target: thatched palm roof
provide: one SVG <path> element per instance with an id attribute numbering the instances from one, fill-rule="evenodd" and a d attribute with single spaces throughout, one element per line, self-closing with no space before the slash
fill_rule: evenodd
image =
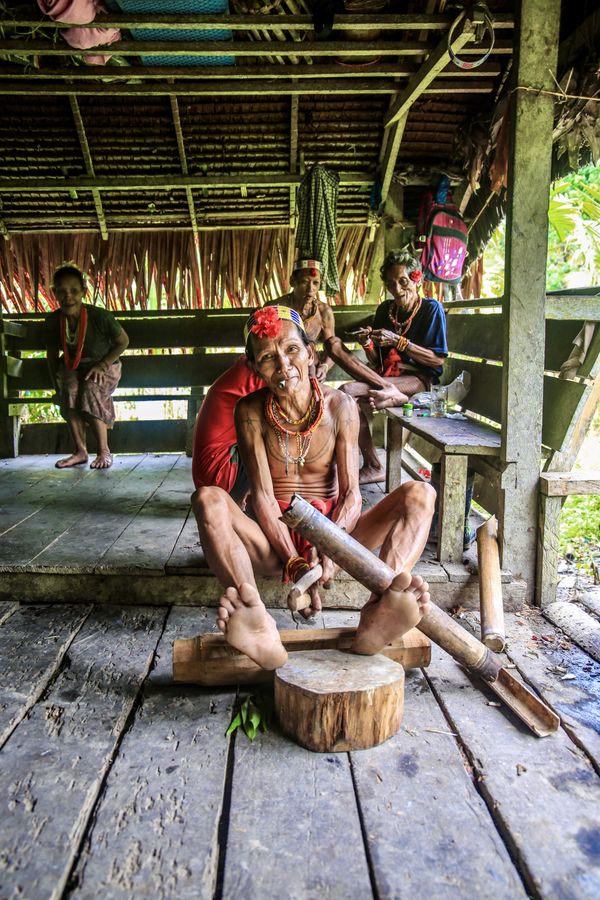
<path id="1" fill-rule="evenodd" d="M 39 242 L 37 235 L 88 235 L 88 269 L 107 259 L 107 247 L 129 255 L 115 261 L 107 293 L 123 289 L 132 297 L 144 295 L 135 278 L 145 252 L 154 258 L 158 282 L 186 284 L 185 301 L 193 303 L 211 277 L 193 273 L 193 252 L 188 252 L 179 275 L 174 274 L 174 234 L 192 235 L 201 266 L 217 266 L 216 278 L 234 303 L 232 256 L 256 257 L 257 239 L 244 232 L 278 230 L 270 245 L 275 257 L 269 264 L 283 284 L 292 254 L 296 188 L 305 168 L 319 161 L 340 173 L 338 220 L 355 287 L 362 284 L 369 265 L 381 187 L 384 201 L 392 185 L 403 185 L 400 209 L 396 192 L 396 219 L 413 224 L 422 191 L 442 171 L 449 173 L 461 195 L 460 183 L 489 131 L 495 105 L 509 84 L 514 28 L 514 0 L 489 0 L 497 43 L 483 66 L 468 72 L 455 67 L 445 52 L 449 30 L 457 11 L 443 0 L 390 2 L 382 13 L 365 0 L 359 13 L 336 13 L 330 35 L 321 41 L 314 30 L 313 7 L 322 13 L 329 5 L 290 0 L 231 2 L 231 14 L 129 14 L 115 3 L 93 24 L 121 28 L 121 39 L 106 49 L 111 55 L 105 65 L 84 65 L 84 52 L 74 50 L 63 40 L 65 26 L 32 12 L 32 5 L 10 7 L 0 42 L 2 110 L 0 121 L 0 230 L 12 240 L 2 249 L 4 275 L 17 265 L 6 254 L 37 255 L 42 287 L 65 242 Z M 149 24 L 171 36 L 173 22 L 193 30 L 194 41 L 145 40 Z M 261 265 L 246 267 L 250 285 L 240 302 L 261 298 L 262 285 L 270 276 Z M 466 209 L 470 218 L 486 200 L 485 175 L 493 147 L 489 144 L 482 171 L 481 190 Z M 573 34 L 587 12 L 585 3 L 564 7 L 569 34 Z M 208 24 L 230 29 L 231 41 L 204 41 L 202 29 Z M 481 45 L 459 37 L 457 53 L 476 60 Z M 181 64 L 183 53 L 213 55 L 211 65 Z M 227 54 L 235 64 L 217 64 Z M 222 237 L 224 231 L 235 231 L 235 239 Z M 368 40 L 355 40 L 363 29 Z M 399 118 L 386 127 L 396 110 Z"/>

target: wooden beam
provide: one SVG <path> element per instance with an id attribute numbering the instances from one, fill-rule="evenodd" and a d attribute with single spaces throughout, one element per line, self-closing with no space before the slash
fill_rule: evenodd
<path id="1" fill-rule="evenodd" d="M 336 42 L 277 42 L 276 48 L 273 41 L 121 41 L 111 44 L 108 52 L 114 56 L 209 56 L 217 58 L 232 56 L 238 57 L 272 57 L 276 51 L 278 56 L 307 56 L 334 57 L 347 56 L 374 57 L 401 57 L 420 56 L 433 50 L 433 46 L 416 42 L 377 41 L 361 42 L 342 41 Z M 67 45 L 44 40 L 0 40 L 0 52 L 8 58 L 12 56 L 64 56 L 81 58 L 97 51 L 93 48 L 79 51 Z M 494 48 L 494 54 L 512 53 L 511 42 L 498 42 Z M 107 72 L 112 70 L 107 66 Z"/>
<path id="2" fill-rule="evenodd" d="M 200 175 L 164 176 L 105 176 L 69 178 L 32 178 L 0 179 L 0 193 L 12 193 L 17 190 L 47 193 L 75 190 L 148 191 L 193 188 L 218 188 L 239 187 L 244 184 L 249 187 L 274 188 L 284 188 L 301 183 L 301 174 L 277 174 L 256 175 L 243 173 L 238 175 L 222 175 L 204 176 Z M 368 173 L 341 173 L 339 184 L 357 187 L 371 187 L 374 177 Z"/>
<path id="3" fill-rule="evenodd" d="M 309 15 L 270 15 L 166 14 L 162 12 L 134 15 L 126 13 L 120 14 L 109 11 L 99 20 L 77 26 L 83 28 L 93 28 L 97 27 L 126 29 L 199 30 L 227 29 L 231 31 L 250 31 L 257 29 L 267 31 L 314 32 L 313 17 Z M 448 15 L 382 14 L 337 14 L 333 23 L 333 31 L 362 30 L 367 29 L 415 31 L 425 29 L 429 31 L 447 31 L 455 16 Z M 15 15 L 12 19 L 2 21 L 6 28 L 55 29 L 72 27 L 70 23 Z M 514 28 L 514 15 L 510 14 L 494 14 L 494 28 Z"/>
<path id="4" fill-rule="evenodd" d="M 386 202 L 409 112 L 412 105 L 429 87 L 441 70 L 446 67 L 450 59 L 447 36 L 445 36 L 436 47 L 422 66 L 411 78 L 407 86 L 390 106 L 384 122 L 385 131 L 380 155 L 380 174 L 382 201 Z M 474 23 L 466 18 L 462 28 L 458 30 L 452 44 L 452 48 L 456 53 L 463 49 L 474 37 Z M 392 130 L 388 132 L 390 125 Z"/>
<path id="5" fill-rule="evenodd" d="M 380 164 L 381 196 L 383 204 L 387 200 L 400 146 L 404 132 L 407 120 L 407 114 L 406 114 L 393 125 L 391 130 L 385 130 L 383 138 L 382 149 L 380 156 Z"/>
<path id="6" fill-rule="evenodd" d="M 547 319 L 562 320 L 579 320 L 600 322 L 600 296 L 578 295 L 552 295 L 546 297 L 545 314 Z"/>
<path id="7" fill-rule="evenodd" d="M 216 96 L 265 95 L 296 95 L 317 94 L 321 95 L 396 94 L 398 89 L 398 81 L 394 79 L 383 80 L 363 79 L 359 80 L 345 79 L 306 80 L 273 78 L 269 81 L 232 80 L 212 81 L 155 82 L 114 84 L 102 82 L 87 84 L 32 82 L 25 79 L 13 82 L 0 81 L 0 95 L 21 96 L 108 96 L 171 96 L 184 97 L 204 96 L 210 98 Z M 494 83 L 489 80 L 473 78 L 456 81 L 448 79 L 424 90 L 424 94 L 445 95 L 493 94 Z"/>
<path id="8" fill-rule="evenodd" d="M 443 69 L 448 65 L 450 58 L 447 36 L 444 36 L 438 45 L 428 57 L 426 61 L 411 79 L 396 101 L 389 110 L 384 123 L 385 129 L 406 117 L 412 105 Z M 459 52 L 474 38 L 474 24 L 471 20 L 466 19 L 462 28 L 458 29 L 451 45 L 455 53 Z"/>
<path id="9" fill-rule="evenodd" d="M 555 91 L 561 5 L 560 0 L 521 0 L 515 84 L 535 90 L 517 90 L 512 96 L 512 129 L 507 212 L 504 317 L 504 364 L 502 368 L 502 428 L 501 457 L 503 464 L 513 467 L 514 477 L 504 482 L 500 494 L 502 565 L 527 582 L 527 597 L 533 599 L 538 518 L 538 496 L 542 435 L 542 419 L 544 376 L 544 352 L 549 186 L 550 188 L 554 98 L 536 90 Z"/>
<path id="10" fill-rule="evenodd" d="M 542 494 L 552 497 L 564 497 L 572 495 L 600 494 L 600 471 L 576 471 L 574 472 L 550 472 L 542 473 L 540 477 L 540 487 Z"/>
<path id="11" fill-rule="evenodd" d="M 171 109 L 181 167 L 183 175 L 188 175 L 188 167 L 179 110 L 178 101 L 176 96 L 170 96 Z M 186 187 L 186 194 L 192 227 L 193 234 L 197 236 L 198 230 L 195 208 L 192 191 L 191 187 Z"/>
<path id="12" fill-rule="evenodd" d="M 72 113 L 87 173 L 91 177 L 95 177 L 95 173 L 86 133 L 78 102 L 76 96 L 71 95 L 69 99 Z M 99 189 L 93 189 L 92 194 L 100 229 L 101 235 L 104 241 L 108 239 L 108 231 Z"/>
<path id="13" fill-rule="evenodd" d="M 102 81 L 106 88 L 113 83 L 130 81 L 132 77 L 131 69 L 112 65 L 87 67 L 50 67 L 26 70 L 19 64 L 6 63 L 0 66 L 0 79 L 16 78 L 29 83 L 52 80 L 83 81 Z M 416 73 L 418 67 L 414 63 L 391 60 L 366 67 L 359 65 L 353 67 L 350 63 L 343 67 L 330 64 L 298 64 L 293 71 L 294 78 L 347 80 L 366 79 L 372 82 L 382 78 L 407 78 Z M 200 71 L 198 67 L 182 66 L 141 66 L 135 66 L 135 79 L 170 79 L 199 81 L 224 79 L 224 66 L 202 66 Z M 246 65 L 229 66 L 226 72 L 227 80 L 289 79 L 291 72 L 288 64 Z M 475 70 L 461 70 L 452 65 L 438 73 L 438 78 L 460 79 L 495 78 L 504 70 L 498 63 L 490 62 Z M 111 80 L 110 84 L 105 81 L 108 75 Z"/>

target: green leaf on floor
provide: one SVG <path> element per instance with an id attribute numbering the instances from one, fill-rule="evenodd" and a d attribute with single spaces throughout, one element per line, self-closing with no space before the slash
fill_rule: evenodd
<path id="1" fill-rule="evenodd" d="M 261 730 L 264 734 L 268 731 L 272 717 L 273 707 L 272 697 L 267 692 L 257 692 L 256 694 L 243 697 L 238 694 L 234 703 L 232 719 L 226 733 L 227 737 L 240 728 L 251 742 Z"/>

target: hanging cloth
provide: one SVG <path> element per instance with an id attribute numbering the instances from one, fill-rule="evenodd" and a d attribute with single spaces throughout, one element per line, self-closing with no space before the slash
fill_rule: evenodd
<path id="1" fill-rule="evenodd" d="M 329 297 L 340 291 L 336 252 L 336 223 L 339 177 L 337 173 L 316 163 L 307 172 L 300 183 L 298 191 L 298 223 L 295 241 L 299 258 L 316 259 L 322 263 L 322 288 Z"/>

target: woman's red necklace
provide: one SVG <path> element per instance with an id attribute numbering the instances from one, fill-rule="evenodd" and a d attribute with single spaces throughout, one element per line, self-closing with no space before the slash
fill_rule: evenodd
<path id="1" fill-rule="evenodd" d="M 313 434 L 322 420 L 324 413 L 324 396 L 320 385 L 316 378 L 311 378 L 310 382 L 312 389 L 310 402 L 307 411 L 300 419 L 295 421 L 289 418 L 281 408 L 274 395 L 270 393 L 266 400 L 265 411 L 267 420 L 274 430 L 277 441 L 285 463 L 285 473 L 288 474 L 288 463 L 292 462 L 299 468 L 305 465 Z M 297 455 L 292 457 L 289 453 L 289 436 L 296 438 Z M 307 423 L 306 429 L 301 431 L 291 431 L 286 428 L 286 424 L 296 425 Z"/>
<path id="2" fill-rule="evenodd" d="M 399 322 L 397 318 L 392 311 L 398 304 L 393 304 L 390 306 L 388 315 L 392 324 L 397 332 L 402 336 L 407 332 L 421 306 L 422 298 L 418 296 L 418 300 L 410 316 L 404 322 Z"/>
<path id="3" fill-rule="evenodd" d="M 60 317 L 60 322 L 61 338 L 63 353 L 63 361 L 66 368 L 71 371 L 76 370 L 80 364 L 87 328 L 87 309 L 82 304 L 77 330 L 77 341 L 74 359 L 71 359 L 67 341 L 67 317 L 61 310 Z"/>

